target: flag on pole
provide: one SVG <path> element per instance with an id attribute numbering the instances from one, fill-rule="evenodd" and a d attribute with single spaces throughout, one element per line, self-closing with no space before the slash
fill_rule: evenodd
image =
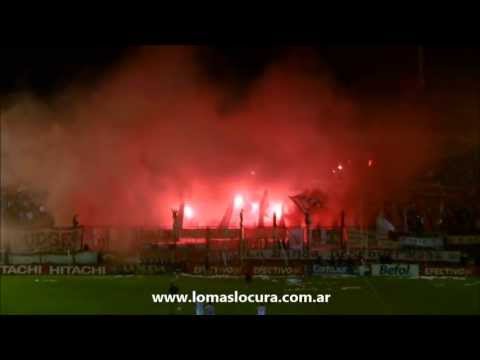
<path id="1" fill-rule="evenodd" d="M 225 229 L 229 227 L 231 220 L 233 212 L 233 203 L 231 203 L 226 210 L 226 211 L 218 227 L 220 229 Z"/>
<path id="2" fill-rule="evenodd" d="M 382 240 L 384 240 L 388 238 L 388 232 L 392 232 L 396 231 L 394 226 L 391 222 L 386 219 L 382 211 L 378 216 L 376 220 L 376 235 L 377 239 Z"/>
<path id="3" fill-rule="evenodd" d="M 281 215 L 280 222 L 279 226 L 282 227 L 286 227 L 285 218 L 285 211 L 283 203 L 282 204 L 282 210 Z"/>
<path id="4" fill-rule="evenodd" d="M 184 214 L 185 203 L 183 201 L 180 206 L 180 207 L 177 218 L 177 227 L 180 231 L 183 228 Z"/>
<path id="5" fill-rule="evenodd" d="M 265 190 L 260 204 L 259 211 L 258 225 L 259 227 L 263 227 L 264 225 L 264 219 L 268 204 L 268 192 L 269 191 Z"/>
<path id="6" fill-rule="evenodd" d="M 313 191 L 307 192 L 299 194 L 295 196 L 290 196 L 290 198 L 303 214 L 309 213 L 314 210 L 319 209 L 325 206 L 326 200 L 326 196 L 323 192 L 319 191 Z"/>

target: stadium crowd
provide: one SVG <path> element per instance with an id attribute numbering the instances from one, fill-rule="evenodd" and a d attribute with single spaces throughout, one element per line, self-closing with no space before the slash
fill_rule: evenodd
<path id="1" fill-rule="evenodd" d="M 45 196 L 41 194 L 30 191 L 23 187 L 1 187 L 1 208 L 2 220 L 8 225 L 21 227 L 34 228 L 49 227 L 54 226 L 54 218 L 43 203 Z"/>

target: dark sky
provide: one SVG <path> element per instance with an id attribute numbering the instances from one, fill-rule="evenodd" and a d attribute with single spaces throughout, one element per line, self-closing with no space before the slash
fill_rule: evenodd
<path id="1" fill-rule="evenodd" d="M 242 90 L 246 89 L 251 82 L 261 75 L 265 67 L 279 59 L 287 53 L 299 52 L 300 56 L 309 56 L 328 68 L 341 86 L 353 92 L 365 92 L 375 94 L 405 92 L 416 83 L 418 71 L 418 48 L 412 45 L 383 47 L 379 46 L 358 46 L 311 47 L 307 48 L 283 47 L 204 47 L 199 52 L 199 59 L 214 82 Z M 94 84 L 109 67 L 120 61 L 132 51 L 128 48 L 17 48 L 2 50 L 2 72 L 0 88 L 2 96 L 19 90 L 29 90 L 39 96 L 47 98 L 74 81 L 88 85 Z M 456 48 L 424 47 L 425 76 L 427 88 L 440 89 L 455 89 L 472 90 L 478 82 L 480 71 L 480 48 Z"/>

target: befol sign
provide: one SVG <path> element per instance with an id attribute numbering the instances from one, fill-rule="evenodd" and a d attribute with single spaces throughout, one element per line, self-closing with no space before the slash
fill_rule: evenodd
<path id="1" fill-rule="evenodd" d="M 375 276 L 403 277 L 419 277 L 419 264 L 372 264 L 372 275 Z"/>

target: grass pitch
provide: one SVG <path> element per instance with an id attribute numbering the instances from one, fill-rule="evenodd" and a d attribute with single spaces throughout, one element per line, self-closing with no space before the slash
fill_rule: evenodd
<path id="1" fill-rule="evenodd" d="M 292 315 L 402 315 L 465 315 L 480 314 L 480 278 L 454 279 L 410 279 L 363 277 L 335 278 L 327 277 L 312 277 L 303 279 L 301 283 L 293 284 L 285 278 L 254 279 L 248 286 L 243 279 L 194 277 L 180 275 L 175 281 L 181 292 L 190 294 L 193 289 L 198 293 L 228 294 L 237 290 L 241 293 L 274 293 L 279 295 L 289 293 L 332 294 L 330 302 L 321 304 L 267 304 L 267 314 Z M 0 314 L 158 314 L 193 315 L 195 311 L 195 304 L 182 304 L 174 305 L 153 303 L 151 294 L 168 293 L 169 284 L 175 277 L 170 275 L 148 276 L 4 276 L 0 278 Z M 238 314 L 255 315 L 257 304 L 219 304 L 215 305 L 217 315 L 233 315 Z"/>

